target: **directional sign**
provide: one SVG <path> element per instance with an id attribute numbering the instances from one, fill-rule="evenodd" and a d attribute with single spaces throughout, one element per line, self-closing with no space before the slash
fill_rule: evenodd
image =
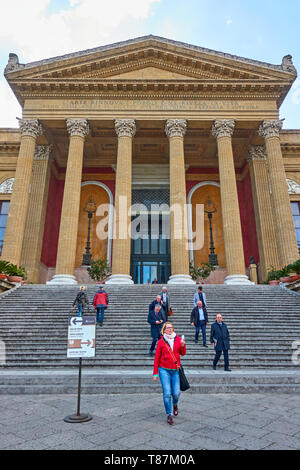
<path id="1" fill-rule="evenodd" d="M 93 316 L 84 316 L 82 317 L 69 317 L 68 333 L 68 337 L 67 358 L 90 358 L 95 357 L 96 329 L 96 318 Z"/>

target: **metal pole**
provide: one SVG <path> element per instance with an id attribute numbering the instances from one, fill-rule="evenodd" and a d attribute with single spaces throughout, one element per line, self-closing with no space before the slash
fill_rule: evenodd
<path id="1" fill-rule="evenodd" d="M 78 390 L 77 407 L 77 416 L 80 416 L 80 407 L 81 389 L 81 377 L 82 363 L 82 359 L 80 356 L 79 361 L 79 368 L 78 385 Z"/>

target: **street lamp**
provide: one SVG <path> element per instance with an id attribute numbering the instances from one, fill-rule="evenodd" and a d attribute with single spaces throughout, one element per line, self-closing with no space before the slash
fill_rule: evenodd
<path id="1" fill-rule="evenodd" d="M 204 205 L 204 212 L 208 215 L 210 231 L 210 246 L 209 263 L 214 266 L 218 266 L 218 262 L 217 255 L 215 252 L 213 237 L 212 224 L 212 219 L 213 213 L 215 213 L 218 211 L 212 201 L 208 198 Z"/>
<path id="2" fill-rule="evenodd" d="M 85 212 L 88 214 L 88 234 L 86 248 L 86 252 L 83 254 L 83 258 L 82 265 L 86 266 L 90 266 L 91 264 L 91 258 L 92 256 L 90 252 L 90 238 L 91 220 L 94 213 L 96 212 L 97 208 L 95 203 L 92 198 L 91 196 L 87 204 L 83 210 Z"/>

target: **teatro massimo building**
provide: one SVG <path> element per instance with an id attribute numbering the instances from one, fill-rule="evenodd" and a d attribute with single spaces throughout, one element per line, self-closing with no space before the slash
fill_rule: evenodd
<path id="1" fill-rule="evenodd" d="M 109 283 L 146 283 L 156 278 L 159 283 L 191 284 L 189 266 L 208 262 L 210 255 L 215 255 L 214 283 L 249 284 L 249 265 L 257 265 L 259 283 L 264 281 L 271 266 L 280 268 L 299 258 L 300 236 L 300 130 L 283 130 L 279 110 L 297 75 L 291 56 L 285 56 L 278 66 L 153 36 L 140 38 L 21 65 L 16 54 L 10 54 L 5 71 L 5 77 L 22 107 L 19 129 L 0 128 L 0 241 L 2 258 L 26 269 L 29 283 L 66 283 L 87 282 L 85 259 L 88 236 L 92 260 L 107 259 L 112 271 Z M 143 213 L 149 220 L 148 231 L 143 238 L 132 239 L 124 233 L 124 224 L 140 214 L 130 211 L 131 204 L 143 204 Z M 158 215 L 158 236 L 151 237 L 152 204 L 182 208 L 182 221 L 174 211 L 170 212 L 170 238 L 163 237 L 162 223 L 163 209 Z M 197 225 L 196 206 L 202 207 L 203 241 L 200 247 L 188 242 Z M 108 238 L 99 238 L 98 229 L 105 216 Z M 182 237 L 176 236 L 176 226 L 181 223 L 188 228 Z M 107 203 L 106 214 L 95 210 Z"/>

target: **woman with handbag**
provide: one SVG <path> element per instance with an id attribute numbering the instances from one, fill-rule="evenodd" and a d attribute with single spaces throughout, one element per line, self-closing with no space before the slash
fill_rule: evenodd
<path id="1" fill-rule="evenodd" d="M 172 398 L 173 400 L 173 412 L 174 416 L 178 416 L 178 403 L 180 395 L 180 377 L 179 373 L 180 363 L 180 356 L 184 356 L 186 353 L 186 345 L 184 339 L 176 335 L 172 323 L 167 322 L 163 325 L 162 332 L 162 336 L 157 345 L 154 363 L 153 377 L 154 381 L 158 381 L 159 376 L 162 385 L 164 405 L 166 411 L 168 424 L 173 425 L 174 423 L 172 413 Z"/>

